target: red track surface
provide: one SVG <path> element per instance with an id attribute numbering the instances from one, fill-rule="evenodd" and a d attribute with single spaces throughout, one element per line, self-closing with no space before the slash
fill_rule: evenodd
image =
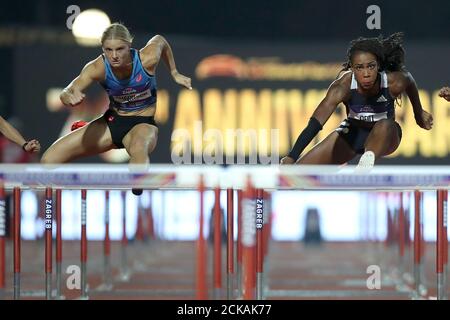
<path id="1" fill-rule="evenodd" d="M 413 284 L 407 280 L 412 277 L 412 247 L 405 247 L 405 268 L 406 276 L 400 276 L 399 268 L 398 247 L 386 248 L 384 244 L 364 243 L 326 243 L 320 247 L 305 247 L 301 242 L 271 242 L 266 266 L 264 299 L 411 299 Z M 196 295 L 195 267 L 196 263 L 196 242 L 151 241 L 147 243 L 139 242 L 130 242 L 128 246 L 128 265 L 131 273 L 128 281 L 117 280 L 120 273 L 120 242 L 111 242 L 111 258 L 114 286 L 112 291 L 98 291 L 97 289 L 103 281 L 103 243 L 89 241 L 87 270 L 88 270 L 89 299 L 195 299 Z M 45 299 L 44 241 L 22 241 L 21 299 Z M 65 286 L 68 276 L 65 272 L 69 265 L 80 265 L 80 249 L 79 242 L 63 242 L 62 271 L 63 295 L 68 299 L 77 299 L 80 295 L 80 290 L 70 290 Z M 425 252 L 425 278 L 428 294 L 425 298 L 436 297 L 435 243 L 428 243 Z M 0 299 L 13 299 L 13 265 L 12 242 L 6 241 L 6 289 L 0 293 Z M 381 289 L 368 290 L 365 282 L 369 276 L 366 272 L 368 265 L 378 265 L 381 269 Z M 213 292 L 212 263 L 212 247 L 209 243 L 207 285 L 210 298 Z M 226 300 L 226 272 L 223 272 L 221 297 Z M 226 263 L 226 249 L 224 245 L 222 252 L 222 263 Z M 53 267 L 53 282 L 57 277 Z M 225 265 L 221 268 L 226 271 Z"/>

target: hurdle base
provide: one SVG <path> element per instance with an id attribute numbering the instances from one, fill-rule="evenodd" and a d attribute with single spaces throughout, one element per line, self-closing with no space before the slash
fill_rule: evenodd
<path id="1" fill-rule="evenodd" d="M 263 300 L 263 273 L 259 272 L 257 272 L 256 277 L 257 275 L 256 290 L 256 300 Z"/>
<path id="2" fill-rule="evenodd" d="M 107 291 L 112 291 L 113 289 L 113 284 L 111 283 L 103 283 L 99 285 L 95 290 L 96 291 L 104 292 Z"/>
<path id="3" fill-rule="evenodd" d="M 125 282 L 130 280 L 131 276 L 131 272 L 127 271 L 123 271 L 125 272 L 121 272 L 116 278 L 117 281 Z"/>
<path id="4" fill-rule="evenodd" d="M 213 291 L 213 299 L 216 300 L 221 300 L 223 299 L 222 294 L 222 288 L 214 288 Z"/>
<path id="5" fill-rule="evenodd" d="M 415 284 L 415 280 L 412 274 L 408 272 L 406 272 L 402 274 L 402 278 L 406 284 L 407 283 L 409 285 L 413 285 Z"/>

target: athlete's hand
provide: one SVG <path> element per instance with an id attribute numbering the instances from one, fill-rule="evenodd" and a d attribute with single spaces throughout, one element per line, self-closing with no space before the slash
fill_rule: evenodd
<path id="1" fill-rule="evenodd" d="M 31 153 L 36 153 L 40 151 L 41 147 L 39 141 L 35 139 L 29 141 L 25 144 L 24 149 L 25 151 Z"/>
<path id="2" fill-rule="evenodd" d="M 280 162 L 280 164 L 294 164 L 295 162 L 296 161 L 292 158 L 288 156 L 286 156 L 282 158 Z"/>
<path id="3" fill-rule="evenodd" d="M 179 73 L 176 70 L 172 72 L 172 76 L 175 82 L 187 88 L 187 89 L 192 90 L 191 82 L 191 78 L 185 76 Z"/>
<path id="4" fill-rule="evenodd" d="M 424 110 L 423 111 L 422 109 L 421 114 L 415 116 L 415 118 L 417 125 L 424 129 L 429 130 L 432 128 L 433 124 L 433 119 L 432 115 Z"/>
<path id="5" fill-rule="evenodd" d="M 62 91 L 60 98 L 61 100 L 64 105 L 73 107 L 81 103 L 85 97 L 86 96 L 82 92 L 77 89 L 73 88 L 69 88 L 68 90 L 67 88 Z"/>
<path id="6" fill-rule="evenodd" d="M 447 100 L 448 101 L 450 101 L 450 87 L 443 87 L 439 92 L 439 96 Z"/>

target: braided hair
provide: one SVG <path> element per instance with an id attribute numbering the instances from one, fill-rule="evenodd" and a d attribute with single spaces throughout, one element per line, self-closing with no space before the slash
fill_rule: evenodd
<path id="1" fill-rule="evenodd" d="M 360 37 L 357 39 L 351 41 L 347 53 L 347 61 L 343 64 L 343 68 L 339 73 L 338 77 L 344 71 L 351 69 L 351 62 L 353 57 L 356 52 L 368 52 L 376 56 L 380 71 L 386 71 L 390 72 L 397 71 L 401 71 L 406 69 L 404 63 L 404 56 L 405 52 L 402 46 L 403 38 L 403 32 L 397 32 L 386 38 L 381 35 L 377 37 L 369 38 Z M 401 106 L 401 95 L 395 99 L 396 105 Z"/>
<path id="2" fill-rule="evenodd" d="M 359 38 L 351 41 L 347 53 L 347 60 L 343 65 L 343 71 L 351 69 L 351 62 L 355 53 L 359 51 L 368 52 L 376 56 L 379 66 L 380 71 L 400 71 L 404 69 L 404 56 L 405 52 L 402 46 L 403 38 L 403 32 L 397 32 L 386 38 L 381 36 L 370 38 L 359 37 Z"/>

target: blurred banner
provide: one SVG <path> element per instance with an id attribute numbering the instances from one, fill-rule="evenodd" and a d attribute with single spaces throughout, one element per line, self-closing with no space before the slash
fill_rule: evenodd
<path id="1" fill-rule="evenodd" d="M 173 163 L 172 152 L 181 155 L 183 150 L 192 154 L 191 162 L 202 161 L 203 151 L 226 157 L 235 157 L 241 141 L 243 152 L 247 155 L 256 148 L 258 156 L 275 154 L 281 157 L 286 154 L 324 95 L 329 85 L 336 77 L 346 57 L 347 43 L 343 42 L 273 43 L 178 37 L 166 36 L 172 47 L 179 72 L 192 78 L 193 91 L 181 88 L 173 82 L 162 60 L 157 72 L 158 100 L 156 119 L 159 126 L 158 144 L 150 159 L 154 163 Z M 74 108 L 68 108 L 61 105 L 58 97 L 60 90 L 76 77 L 86 63 L 101 54 L 101 48 L 85 48 L 74 45 L 35 44 L 15 47 L 14 52 L 13 80 L 14 114 L 23 121 L 24 133 L 27 137 L 38 137 L 45 150 L 61 135 L 67 133 L 72 122 L 79 119 L 90 120 L 102 114 L 108 106 L 108 99 L 102 88 L 97 84 L 88 90 L 86 101 Z M 434 114 L 434 129 L 427 132 L 416 125 L 410 104 L 406 96 L 398 100 L 396 116 L 403 130 L 403 138 L 399 149 L 391 156 L 379 162 L 385 164 L 448 164 L 450 129 L 449 103 L 437 96 L 439 88 L 450 83 L 450 42 L 405 43 L 406 65 L 417 81 L 423 106 Z M 319 141 L 331 132 L 345 117 L 345 109 L 340 105 L 315 140 Z M 80 161 L 87 162 L 112 161 L 119 162 L 127 160 L 125 152 L 115 151 Z M 150 37 L 136 37 L 134 47 L 141 48 Z M 235 137 L 241 133 L 245 137 L 243 142 Z"/>

